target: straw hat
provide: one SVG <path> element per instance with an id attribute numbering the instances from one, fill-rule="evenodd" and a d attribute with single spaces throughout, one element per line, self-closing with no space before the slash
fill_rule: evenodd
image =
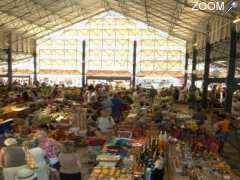
<path id="1" fill-rule="evenodd" d="M 37 139 L 42 138 L 47 138 L 47 133 L 44 131 L 37 131 L 35 135 L 35 136 Z"/>
<path id="2" fill-rule="evenodd" d="M 33 180 L 37 178 L 37 176 L 35 172 L 29 169 L 25 168 L 22 169 L 18 171 L 16 176 L 15 179 L 16 180 Z"/>
<path id="3" fill-rule="evenodd" d="M 7 138 L 4 142 L 5 145 L 8 146 L 16 145 L 17 144 L 17 140 L 14 138 Z"/>

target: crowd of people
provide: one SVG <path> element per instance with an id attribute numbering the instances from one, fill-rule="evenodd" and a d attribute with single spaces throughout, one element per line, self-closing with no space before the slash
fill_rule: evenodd
<path id="1" fill-rule="evenodd" d="M 77 149 L 73 142 L 68 141 L 64 142 L 59 142 L 50 137 L 52 131 L 51 127 L 42 126 L 36 127 L 30 125 L 25 127 L 27 131 L 27 137 L 31 136 L 31 141 L 27 141 L 20 145 L 18 143 L 16 138 L 7 138 L 4 142 L 4 146 L 1 150 L 0 155 L 0 165 L 3 169 L 4 180 L 15 180 L 18 175 L 18 172 L 22 170 L 29 173 L 27 169 L 30 166 L 26 160 L 29 153 L 36 163 L 36 169 L 32 177 L 36 177 L 40 180 L 48 180 L 51 171 L 52 178 L 64 180 L 68 179 L 75 180 L 81 179 L 81 175 L 80 171 L 81 167 L 81 161 L 77 153 Z M 123 91 L 113 92 L 109 86 L 105 85 L 99 85 L 95 86 L 90 85 L 81 89 L 80 94 L 77 101 L 87 108 L 88 128 L 88 133 L 93 133 L 95 134 L 100 133 L 106 136 L 113 133 L 117 123 L 122 120 L 125 111 L 129 110 L 130 106 L 133 101 L 132 96 L 132 91 Z M 45 84 L 37 84 L 33 86 L 21 85 L 14 84 L 13 89 L 14 93 L 6 93 L 4 98 L 6 101 L 1 105 L 6 105 L 13 102 L 22 103 L 33 101 L 40 98 L 44 98 L 48 106 L 51 105 L 54 99 L 64 97 L 63 87 L 56 85 L 53 87 L 48 86 Z"/>
<path id="2" fill-rule="evenodd" d="M 0 152 L 0 165 L 3 169 L 4 180 L 12 180 L 19 179 L 24 180 L 37 178 L 39 180 L 48 180 L 50 171 L 54 179 L 61 180 L 77 180 L 81 179 L 81 175 L 80 170 L 82 166 L 74 143 L 70 141 L 63 142 L 59 142 L 50 137 L 51 130 L 47 128 L 35 127 L 35 131 L 32 131 L 33 138 L 29 141 L 25 142 L 20 146 L 15 138 L 7 138 L 4 142 L 5 147 L 2 148 Z M 80 93 L 77 99 L 87 110 L 88 133 L 97 134 L 102 134 L 106 136 L 109 136 L 115 132 L 116 125 L 124 119 L 126 112 L 131 109 L 131 105 L 133 102 L 137 103 L 141 106 L 147 106 L 154 101 L 156 96 L 172 96 L 173 102 L 176 103 L 186 103 L 191 101 L 191 93 L 184 88 L 180 88 L 171 86 L 170 88 L 164 88 L 158 91 L 152 87 L 149 91 L 138 86 L 136 90 L 128 90 L 124 89 L 117 91 L 113 91 L 112 87 L 107 85 L 98 84 L 95 86 L 91 85 L 81 88 Z M 13 84 L 13 90 L 18 93 L 14 95 L 10 92 L 5 94 L 4 100 L 1 105 L 6 105 L 12 102 L 24 102 L 33 101 L 43 97 L 50 106 L 55 98 L 64 98 L 63 86 L 56 85 L 51 87 L 44 83 L 41 84 L 37 83 L 33 86 Z M 216 129 L 216 134 L 219 144 L 219 153 L 222 155 L 224 143 L 227 138 L 230 126 L 230 115 L 222 113 L 218 115 L 218 121 L 213 125 Z M 205 122 L 207 119 L 207 115 L 203 109 L 197 106 L 197 109 L 193 116 L 193 117 L 198 125 L 203 127 Z M 26 157 L 30 155 L 36 161 L 36 170 L 33 171 L 28 169 Z M 197 90 L 194 96 L 196 105 L 201 97 L 201 92 Z M 161 121 L 161 113 L 152 118 L 157 122 Z M 24 179 L 21 174 L 21 173 L 29 175 Z M 151 99 L 151 102 L 145 100 L 148 98 Z M 162 107 L 162 109 L 167 108 L 168 107 Z"/>

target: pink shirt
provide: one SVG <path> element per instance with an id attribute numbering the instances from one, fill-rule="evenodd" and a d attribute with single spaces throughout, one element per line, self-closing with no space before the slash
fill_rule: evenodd
<path id="1" fill-rule="evenodd" d="M 55 158 L 57 158 L 57 155 L 59 151 L 59 149 L 58 145 L 55 140 L 51 139 L 49 139 L 44 143 L 40 143 L 40 145 L 39 145 L 45 152 L 48 159 Z"/>

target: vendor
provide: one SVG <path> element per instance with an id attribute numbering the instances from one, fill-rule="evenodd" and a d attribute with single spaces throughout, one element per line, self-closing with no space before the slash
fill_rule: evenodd
<path id="1" fill-rule="evenodd" d="M 101 131 L 102 132 L 106 133 L 111 132 L 113 131 L 115 124 L 114 120 L 113 119 L 110 115 L 106 109 L 102 109 L 100 112 L 100 116 L 97 120 L 97 125 L 98 127 Z"/>
<path id="2" fill-rule="evenodd" d="M 193 119 L 197 121 L 196 122 L 199 126 L 204 124 L 204 123 L 207 119 L 206 115 L 203 111 L 202 108 L 198 108 L 196 113 L 193 115 Z"/>
<path id="3" fill-rule="evenodd" d="M 0 167 L 4 168 L 3 169 L 3 172 L 4 180 L 14 180 L 15 178 L 15 176 L 19 170 L 25 167 L 26 167 L 25 154 L 24 150 L 19 146 L 17 144 L 17 140 L 14 138 L 9 138 L 4 141 L 4 145 L 7 147 L 2 148 L 0 152 Z"/>

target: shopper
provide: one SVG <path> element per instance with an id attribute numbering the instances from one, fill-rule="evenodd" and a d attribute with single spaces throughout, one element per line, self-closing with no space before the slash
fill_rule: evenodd
<path id="1" fill-rule="evenodd" d="M 112 113 L 112 109 L 110 108 L 112 108 L 112 104 L 111 97 L 108 95 L 106 95 L 102 97 L 101 102 L 100 102 L 102 107 L 108 110 L 110 114 Z"/>
<path id="2" fill-rule="evenodd" d="M 0 152 L 0 167 L 4 168 L 3 169 L 3 172 L 4 180 L 14 180 L 17 173 L 20 169 L 25 168 L 26 168 L 25 153 L 22 147 L 18 146 L 15 138 L 9 138 L 5 140 L 4 143 L 6 147 L 2 148 Z"/>
<path id="3" fill-rule="evenodd" d="M 100 112 L 100 118 L 99 116 L 97 120 L 97 124 L 98 128 L 102 131 L 101 132 L 105 133 L 109 133 L 113 132 L 115 124 L 114 120 L 113 119 L 110 115 L 106 109 L 102 109 Z"/>
<path id="4" fill-rule="evenodd" d="M 203 111 L 202 108 L 198 107 L 197 112 L 193 115 L 193 119 L 197 121 L 196 122 L 199 126 L 203 125 L 206 120 L 207 120 L 207 116 L 206 115 Z"/>
<path id="5" fill-rule="evenodd" d="M 80 158 L 73 141 L 66 141 L 65 140 L 63 149 L 61 152 L 59 156 L 60 163 L 61 165 L 60 172 L 60 176 L 61 180 L 81 180 L 81 175 L 80 170 L 82 166 L 81 167 L 81 163 Z"/>
<path id="6" fill-rule="evenodd" d="M 52 93 L 52 97 L 54 98 L 58 97 L 59 93 L 59 90 L 58 85 L 55 85 L 53 90 Z"/>
<path id="7" fill-rule="evenodd" d="M 179 96 L 180 92 L 178 88 L 176 87 L 174 87 L 173 94 L 173 98 L 175 103 L 177 103 L 179 99 Z"/>
<path id="8" fill-rule="evenodd" d="M 49 161 L 50 167 L 58 171 L 60 170 L 60 165 L 58 157 L 58 153 L 59 153 L 62 146 L 62 145 L 55 140 L 50 138 L 48 138 L 47 133 L 43 131 L 38 131 L 36 135 L 39 145 L 39 147 L 43 149 L 44 150 Z"/>
<path id="9" fill-rule="evenodd" d="M 155 87 L 151 86 L 151 88 L 149 92 L 150 98 L 152 103 L 153 103 L 155 98 L 157 94 L 157 90 L 153 88 Z"/>
<path id="10" fill-rule="evenodd" d="M 186 88 L 182 87 L 181 88 L 179 91 L 179 97 L 178 102 L 183 103 L 185 103 L 185 92 L 186 94 L 185 89 Z"/>
<path id="11" fill-rule="evenodd" d="M 116 93 L 118 94 L 115 94 L 111 100 L 112 102 L 112 116 L 116 122 L 119 122 L 122 115 L 122 106 L 123 104 L 121 99 L 120 98 L 120 93 Z"/>
<path id="12" fill-rule="evenodd" d="M 36 166 L 37 169 L 35 170 L 38 178 L 38 180 L 47 180 L 49 179 L 49 175 L 48 166 L 45 159 L 45 152 L 39 147 L 38 146 L 36 142 L 30 141 L 25 141 L 23 144 L 24 148 L 26 153 L 30 153 L 32 156 L 35 162 Z"/>
<path id="13" fill-rule="evenodd" d="M 217 139 L 218 137 L 219 145 L 219 154 L 222 155 L 223 155 L 223 153 L 224 145 L 227 140 L 228 134 L 229 134 L 230 122 L 230 116 L 225 114 L 221 114 L 219 118 L 220 120 L 219 122 L 215 123 L 214 127 L 217 128 L 216 135 Z"/>
<path id="14" fill-rule="evenodd" d="M 155 163 L 155 165 L 154 169 L 152 173 L 151 180 L 163 180 L 164 178 L 164 163 L 165 165 L 164 153 L 161 153 L 161 154 L 157 159 Z"/>

